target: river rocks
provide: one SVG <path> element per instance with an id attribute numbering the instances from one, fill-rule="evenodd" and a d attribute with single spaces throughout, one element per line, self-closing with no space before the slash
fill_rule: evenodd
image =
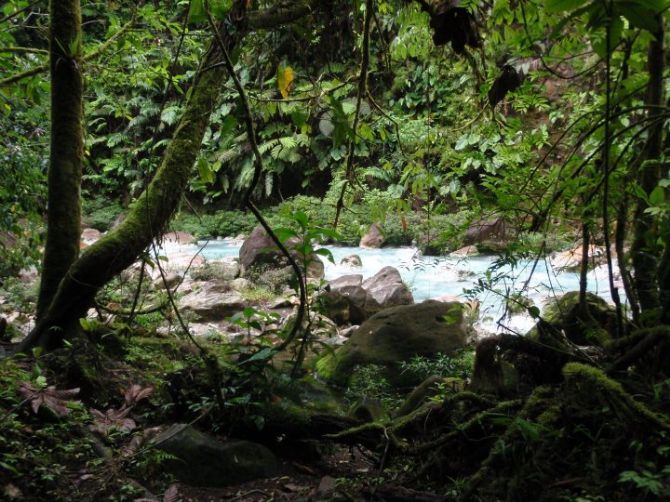
<path id="1" fill-rule="evenodd" d="M 358 268 L 362 267 L 362 261 L 359 255 L 354 254 L 345 257 L 341 259 L 340 264 L 354 268 Z"/>
<path id="2" fill-rule="evenodd" d="M 559 271 L 575 272 L 580 270 L 583 253 L 582 245 L 578 245 L 571 249 L 560 252 L 553 253 L 550 259 L 552 267 Z M 591 268 L 606 263 L 606 247 L 591 245 L 589 249 L 589 268 Z M 613 256 L 617 256 L 613 250 Z"/>
<path id="3" fill-rule="evenodd" d="M 182 482 L 197 486 L 224 486 L 242 483 L 252 480 L 276 476 L 280 470 L 279 461 L 272 452 L 262 445 L 247 441 L 232 441 L 222 442 L 198 431 L 189 425 L 183 424 L 175 424 L 156 437 L 154 441 L 157 448 L 177 458 L 164 461 L 161 465 L 170 473 Z"/>
<path id="4" fill-rule="evenodd" d="M 480 244 L 486 245 L 486 247 L 494 246 L 500 246 L 500 244 L 506 240 L 508 232 L 508 224 L 501 218 L 493 218 L 495 219 L 482 220 L 471 224 L 465 233 L 463 240 L 465 246 Z"/>
<path id="5" fill-rule="evenodd" d="M 165 280 L 160 275 L 153 283 L 153 287 L 156 289 L 165 289 L 167 288 L 172 289 L 180 283 L 182 279 L 182 276 L 173 272 L 165 274 Z"/>
<path id="6" fill-rule="evenodd" d="M 179 303 L 180 308 L 194 313 L 203 321 L 218 320 L 231 316 L 237 312 L 243 310 L 247 303 L 239 292 L 231 290 L 230 285 L 221 281 L 212 281 L 203 284 L 201 288 L 193 291 L 182 298 Z"/>
<path id="7" fill-rule="evenodd" d="M 370 227 L 367 233 L 361 238 L 359 246 L 363 248 L 380 248 L 383 244 L 385 240 L 382 232 L 380 227 L 377 223 L 373 223 Z"/>
<path id="8" fill-rule="evenodd" d="M 345 344 L 334 352 L 326 355 L 317 362 L 316 367 L 319 376 L 332 383 L 339 385 L 346 385 L 355 367 L 362 364 L 382 364 L 394 371 L 398 362 L 406 360 L 416 355 L 429 356 L 441 353 L 450 354 L 465 346 L 467 337 L 466 327 L 463 318 L 463 305 L 459 303 L 446 303 L 429 300 L 419 304 L 392 307 L 376 314 L 362 324 L 351 336 Z"/>
<path id="9" fill-rule="evenodd" d="M 229 281 L 234 279 L 240 275 L 240 266 L 238 262 L 233 260 L 234 261 L 213 261 L 207 262 L 201 266 L 193 269 L 190 274 L 194 280 L 209 280 L 216 279 Z"/>
<path id="10" fill-rule="evenodd" d="M 81 235 L 81 241 L 87 245 L 89 245 L 94 242 L 100 239 L 102 235 L 100 231 L 94 228 L 83 228 Z"/>
<path id="11" fill-rule="evenodd" d="M 274 266 L 279 268 L 284 267 L 288 264 L 286 259 L 279 249 L 261 226 L 259 225 L 252 232 L 242 245 L 239 252 L 239 261 L 245 271 L 251 268 L 266 265 Z M 310 277 L 322 278 L 324 274 L 324 265 L 315 253 L 308 257 L 307 274 Z M 286 241 L 285 245 L 301 265 L 303 261 L 303 256 L 298 252 L 293 249 L 301 241 L 296 238 L 291 238 Z"/>
<path id="12" fill-rule="evenodd" d="M 475 256 L 479 254 L 477 247 L 473 245 L 468 245 L 450 253 L 454 256 L 460 257 L 464 257 Z"/>
<path id="13" fill-rule="evenodd" d="M 412 304 L 414 300 L 411 292 L 403 282 L 398 270 L 390 266 L 383 268 L 373 276 L 363 281 L 362 286 L 371 298 L 379 304 L 382 309 L 398 305 L 405 305 Z"/>
<path id="14" fill-rule="evenodd" d="M 394 268 L 389 266 L 382 269 L 375 275 L 363 281 L 361 274 L 354 274 L 346 275 L 334 280 L 329 283 L 329 290 L 320 296 L 320 305 L 324 313 L 339 325 L 351 323 L 358 324 L 383 309 L 399 305 L 413 304 L 413 297 L 407 286 L 403 283 L 399 272 Z"/>
<path id="15" fill-rule="evenodd" d="M 613 307 L 608 305 L 606 301 L 594 294 L 587 292 L 586 299 L 589 316 L 584 316 L 579 310 L 579 291 L 571 291 L 549 302 L 544 309 L 543 320 L 565 333 L 566 337 L 572 342 L 579 345 L 596 345 L 601 346 L 610 339 L 609 333 L 616 333 L 616 313 Z M 537 328 L 533 328 L 528 336 L 534 337 L 538 335 Z"/>
<path id="16" fill-rule="evenodd" d="M 181 231 L 171 231 L 163 234 L 163 244 L 173 244 L 184 245 L 196 243 L 197 239 L 193 235 L 187 232 Z"/>

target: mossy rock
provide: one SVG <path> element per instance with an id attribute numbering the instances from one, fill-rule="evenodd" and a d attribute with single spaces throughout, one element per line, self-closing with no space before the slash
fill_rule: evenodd
<path id="1" fill-rule="evenodd" d="M 559 329 L 564 331 L 568 339 L 577 345 L 593 345 L 602 346 L 611 339 L 611 335 L 616 329 L 616 311 L 605 300 L 592 293 L 586 293 L 586 301 L 589 315 L 585 316 L 579 309 L 579 291 L 573 291 L 565 294 L 551 302 L 546 306 L 543 317 L 545 321 Z M 538 336 L 537 328 L 533 328 L 527 335 L 534 339 Z"/>
<path id="2" fill-rule="evenodd" d="M 398 363 L 409 359 L 416 355 L 429 356 L 440 353 L 452 354 L 466 345 L 467 332 L 463 317 L 463 305 L 457 302 L 441 302 L 429 300 L 419 304 L 391 307 L 376 314 L 366 321 L 360 327 L 342 347 L 318 360 L 316 364 L 316 371 L 320 377 L 331 383 L 344 386 L 349 380 L 356 366 L 363 364 L 379 364 L 388 368 L 390 377 L 399 377 Z M 400 385 L 399 379 L 394 379 L 396 383 Z"/>
<path id="3" fill-rule="evenodd" d="M 221 442 L 214 438 L 200 432 L 187 424 L 174 424 L 155 439 L 157 447 L 175 457 L 162 463 L 165 470 L 187 484 L 198 486 L 224 486 L 238 484 L 257 479 L 276 476 L 280 470 L 279 461 L 272 452 L 262 445 L 247 441 L 233 441 Z"/>

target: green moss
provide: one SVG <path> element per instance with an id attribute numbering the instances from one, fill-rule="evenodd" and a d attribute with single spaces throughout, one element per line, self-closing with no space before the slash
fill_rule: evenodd
<path id="1" fill-rule="evenodd" d="M 615 407 L 617 411 L 626 413 L 632 418 L 652 423 L 666 430 L 670 430 L 670 423 L 666 417 L 656 414 L 643 404 L 636 400 L 628 393 L 624 389 L 620 383 L 606 376 L 604 372 L 597 368 L 579 363 L 567 363 L 562 371 L 568 387 L 587 399 L 596 399 L 603 400 L 606 405 Z"/>

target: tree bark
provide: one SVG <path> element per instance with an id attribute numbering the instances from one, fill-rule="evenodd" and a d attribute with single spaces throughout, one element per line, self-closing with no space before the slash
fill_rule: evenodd
<path id="1" fill-rule="evenodd" d="M 226 69 L 220 62 L 223 54 L 214 40 L 210 45 L 197 73 L 183 114 L 164 155 L 162 163 L 150 184 L 130 208 L 127 216 L 123 223 L 86 249 L 62 276 L 53 300 L 30 334 L 19 344 L 18 351 L 24 351 L 38 345 L 48 350 L 57 347 L 69 334 L 66 328 L 85 314 L 99 289 L 126 268 L 134 263 L 143 251 L 158 237 L 163 233 L 175 212 L 192 173 L 192 169 L 208 124 L 210 116 L 226 79 Z M 229 52 L 249 28 L 261 27 L 268 28 L 294 20 L 309 13 L 311 8 L 306 4 L 297 4 L 290 9 L 284 8 L 278 14 L 276 8 L 240 17 L 233 35 L 224 38 Z"/>
<path id="2" fill-rule="evenodd" d="M 658 261 L 656 250 L 656 236 L 655 220 L 653 216 L 644 211 L 649 207 L 645 200 L 639 199 L 634 214 L 635 229 L 631 249 L 632 262 L 634 270 L 633 280 L 640 309 L 642 314 L 650 313 L 658 309 L 659 303 L 657 285 Z M 648 54 L 648 63 L 649 79 L 646 104 L 652 106 L 649 111 L 650 117 L 663 115 L 662 107 L 664 103 L 663 78 L 664 65 L 663 22 L 662 18 L 658 16 L 660 29 L 650 43 Z M 656 187 L 660 178 L 660 168 L 656 162 L 660 157 L 662 150 L 663 121 L 659 121 L 654 127 L 650 128 L 648 137 L 643 153 L 643 161 L 640 165 L 638 176 L 638 181 L 642 189 L 648 194 Z"/>
<path id="3" fill-rule="evenodd" d="M 80 190 L 83 156 L 82 102 L 83 82 L 81 71 L 81 13 L 79 0 L 51 0 L 50 5 L 50 37 L 51 113 L 50 162 L 48 176 L 47 233 L 37 307 L 37 320 L 41 319 L 47 311 L 61 280 L 71 265 L 78 258 L 81 227 Z"/>

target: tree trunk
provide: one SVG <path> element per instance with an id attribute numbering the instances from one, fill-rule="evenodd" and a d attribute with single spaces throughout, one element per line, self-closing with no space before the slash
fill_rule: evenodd
<path id="1" fill-rule="evenodd" d="M 212 112 L 226 78 L 226 69 L 220 64 L 222 53 L 214 40 L 210 46 L 195 77 L 185 109 L 161 164 L 149 186 L 132 205 L 123 223 L 86 249 L 64 274 L 53 299 L 45 313 L 31 332 L 21 343 L 18 350 L 24 351 L 35 346 L 41 346 L 48 350 L 58 346 L 69 335 L 66 328 L 85 314 L 98 290 L 122 271 L 135 262 L 140 255 L 165 229 L 175 212 L 192 173 L 192 169 Z M 233 36 L 224 37 L 228 52 L 242 38 L 246 28 L 270 28 L 291 21 L 310 13 L 308 4 L 297 4 L 290 7 L 276 7 L 263 11 L 234 17 L 239 21 Z"/>
<path id="2" fill-rule="evenodd" d="M 50 36 L 51 112 L 50 162 L 48 177 L 47 234 L 37 308 L 37 320 L 43 318 L 55 294 L 61 279 L 78 256 L 81 228 L 80 189 L 83 155 L 82 104 L 83 84 L 81 70 L 81 13 L 79 0 L 51 0 L 50 5 Z"/>
<path id="3" fill-rule="evenodd" d="M 634 276 L 633 280 L 640 309 L 643 314 L 652 312 L 658 309 L 659 303 L 657 287 L 658 258 L 657 254 L 655 218 L 651 215 L 645 212 L 648 206 L 647 202 L 641 199 L 637 203 L 634 216 L 634 234 L 631 249 L 632 262 L 634 270 Z M 648 54 L 648 63 L 649 79 L 646 104 L 655 107 L 648 110 L 649 117 L 662 116 L 663 112 L 662 107 L 664 103 L 663 82 L 664 56 L 662 19 L 659 15 L 660 30 L 650 44 Z M 660 169 L 657 162 L 662 152 L 662 140 L 663 124 L 660 120 L 654 127 L 650 128 L 648 137 L 643 153 L 643 161 L 640 165 L 638 176 L 638 182 L 647 195 L 656 187 L 660 178 Z"/>

